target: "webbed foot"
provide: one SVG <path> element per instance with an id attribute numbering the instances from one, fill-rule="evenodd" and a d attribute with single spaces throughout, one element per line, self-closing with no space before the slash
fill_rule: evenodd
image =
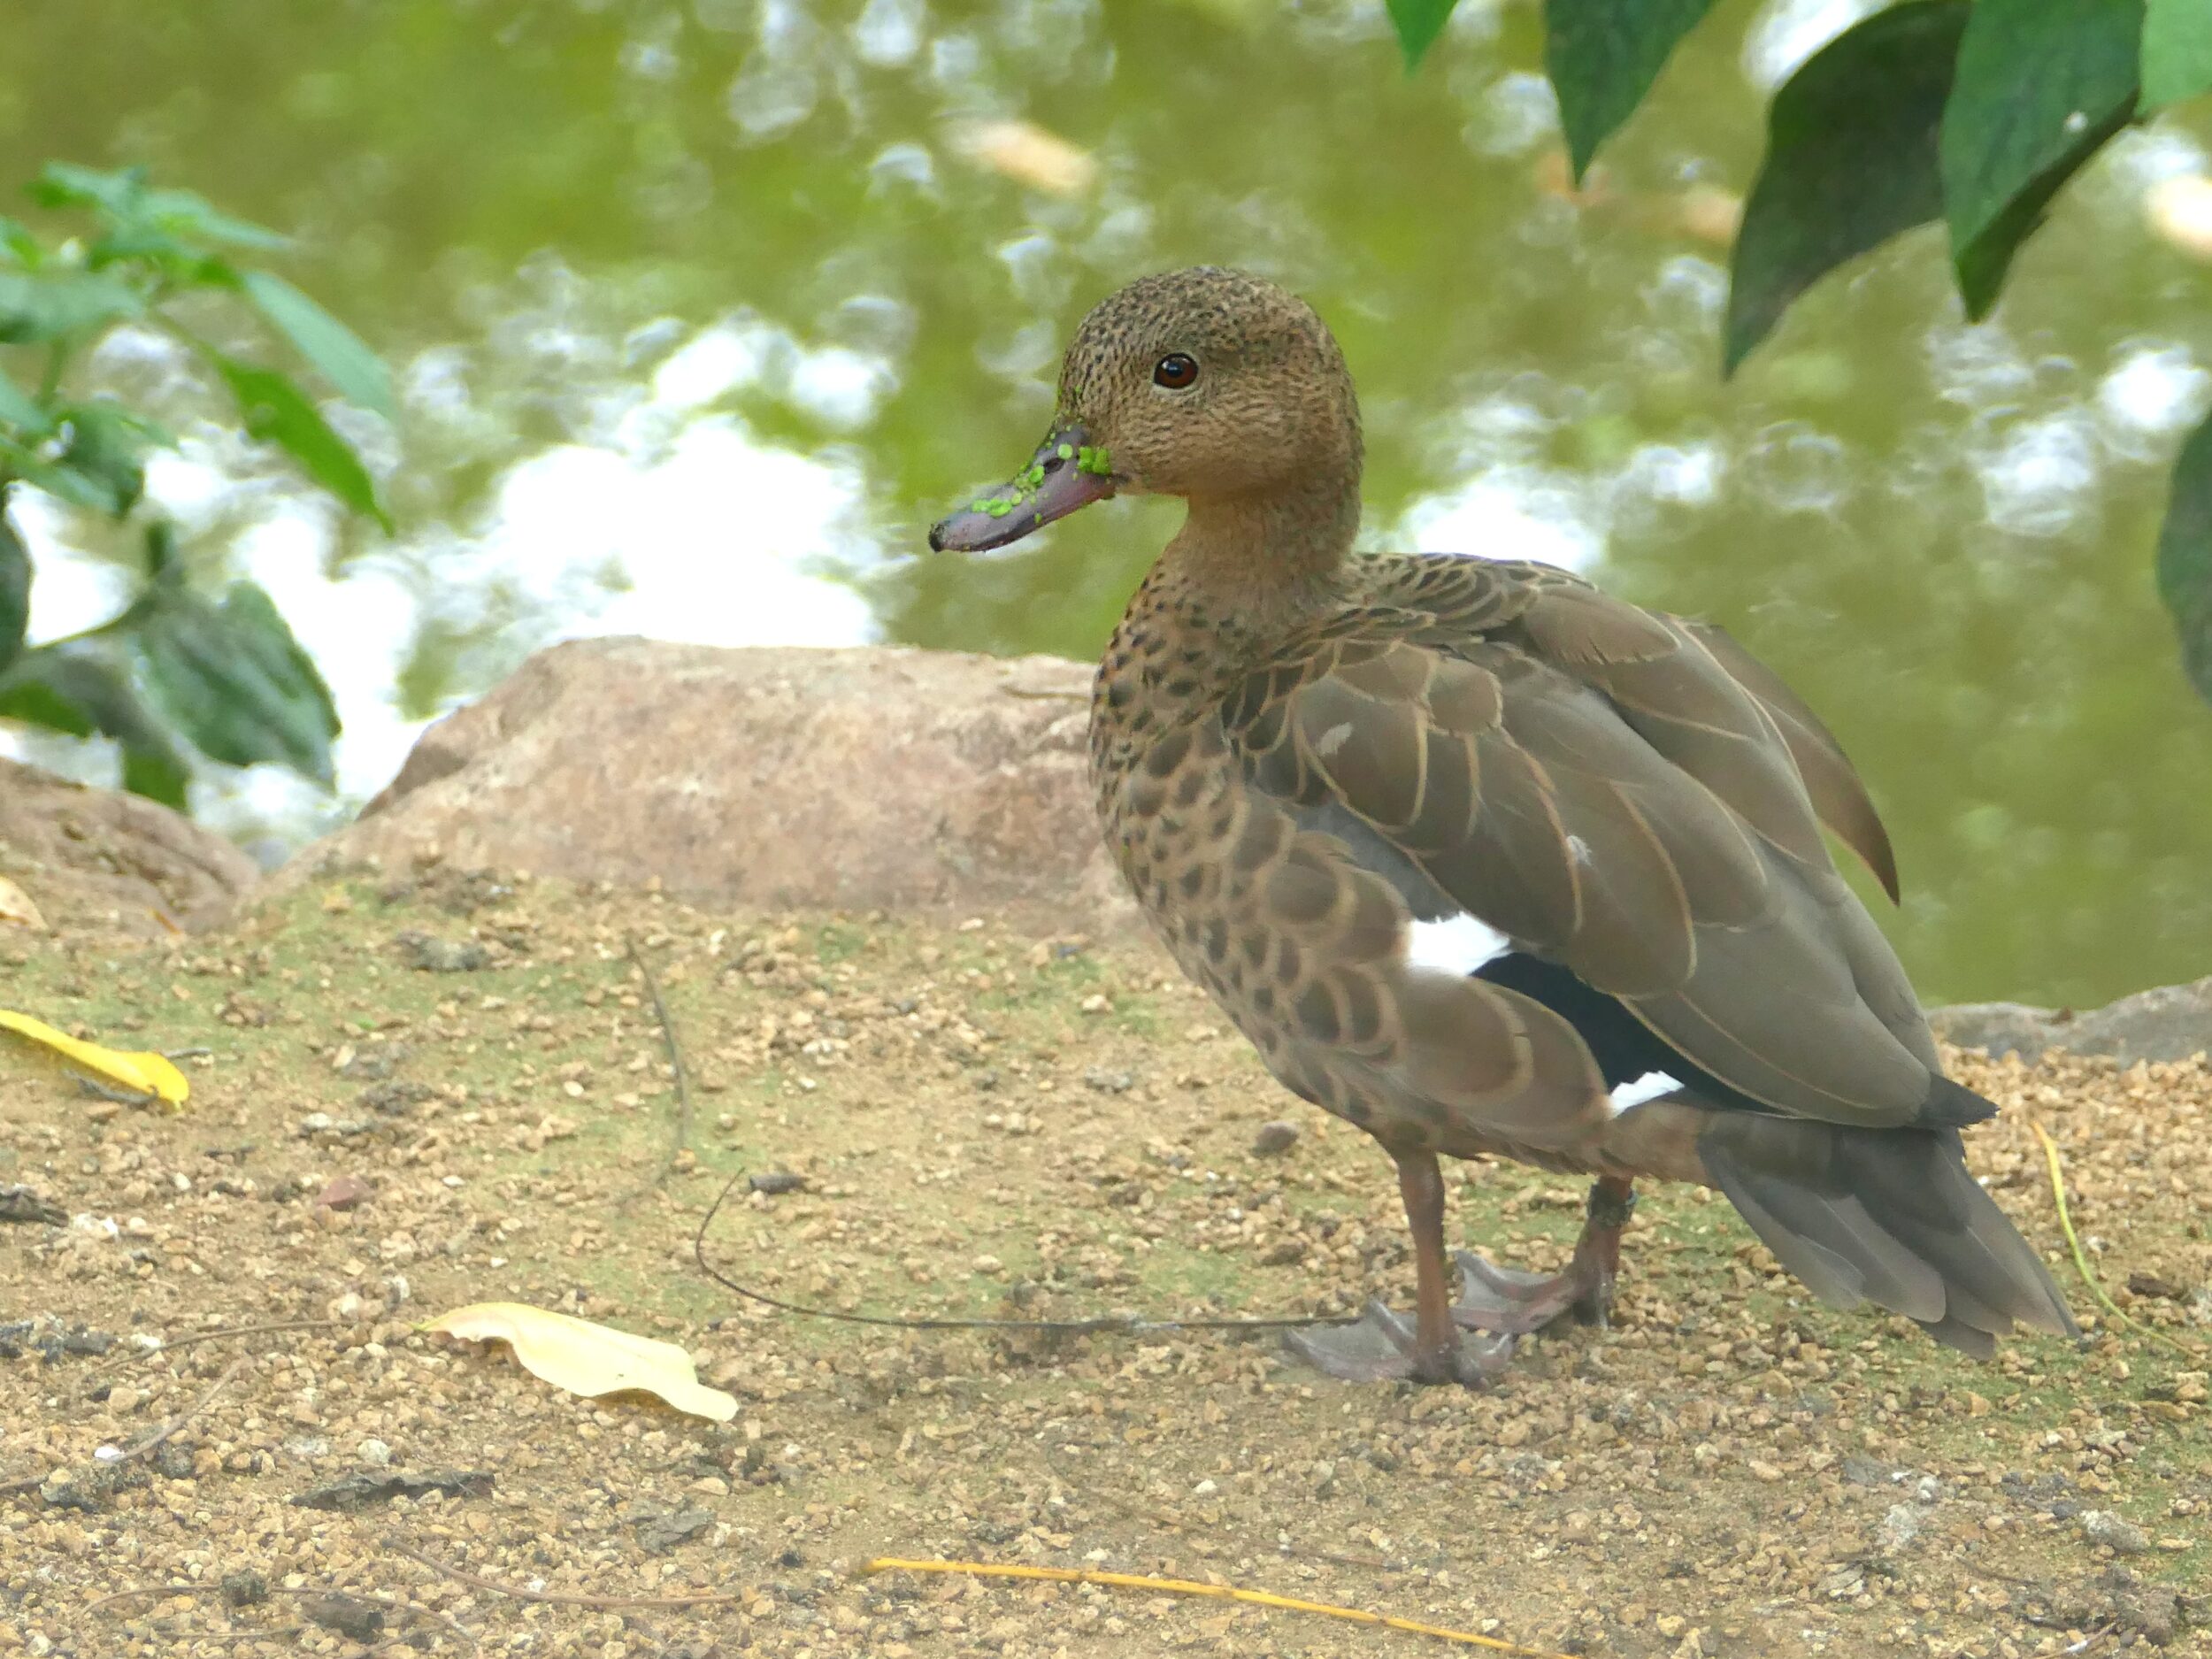
<path id="1" fill-rule="evenodd" d="M 1612 1308 L 1622 1233 L 1634 1208 L 1633 1192 L 1625 1179 L 1605 1177 L 1594 1185 L 1587 1200 L 1586 1224 L 1568 1267 L 1548 1276 L 1498 1266 L 1465 1250 L 1453 1253 L 1460 1275 L 1460 1294 L 1450 1310 L 1453 1322 L 1464 1328 L 1517 1336 L 1536 1331 L 1571 1313 L 1580 1323 L 1606 1326 Z"/>
<path id="2" fill-rule="evenodd" d="M 1329 1376 L 1349 1381 L 1408 1380 L 1426 1384 L 1458 1383 L 1468 1387 L 1486 1387 L 1507 1370 L 1517 1341 L 1510 1333 L 1486 1339 L 1448 1333 L 1445 1342 L 1425 1349 L 1413 1323 L 1377 1301 L 1370 1301 L 1361 1318 L 1353 1324 L 1286 1333 L 1283 1341 L 1293 1354 Z"/>
<path id="3" fill-rule="evenodd" d="M 1455 1251 L 1453 1257 L 1460 1273 L 1460 1293 L 1451 1310 L 1455 1323 L 1465 1329 L 1517 1335 L 1533 1333 L 1571 1313 L 1580 1323 L 1605 1325 L 1612 1301 L 1612 1276 L 1579 1255 L 1568 1269 L 1555 1274 L 1540 1274 L 1498 1266 L 1468 1251 Z"/>

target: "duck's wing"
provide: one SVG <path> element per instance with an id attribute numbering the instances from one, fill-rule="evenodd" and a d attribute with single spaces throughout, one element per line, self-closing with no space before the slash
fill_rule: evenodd
<path id="1" fill-rule="evenodd" d="M 1673 1049 L 1742 1095 L 1781 1114 L 1862 1126 L 1955 1123 L 1986 1115 L 1979 1100 L 1942 1079 L 1930 1033 L 1901 965 L 1828 857 L 1816 794 L 1870 847 L 1871 809 L 1830 737 L 1763 669 L 1743 677 L 1691 625 L 1641 611 L 1544 567 L 1409 560 L 1376 604 L 1329 618 L 1247 680 L 1224 707 L 1223 729 L 1249 784 L 1343 842 L 1352 860 L 1394 880 L 1421 915 L 1451 905 L 1621 1002 Z M 1821 783 L 1809 784 L 1799 748 L 1813 755 Z"/>

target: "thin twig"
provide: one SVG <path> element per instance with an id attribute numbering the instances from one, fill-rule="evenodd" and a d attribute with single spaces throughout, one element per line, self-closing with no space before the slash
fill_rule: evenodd
<path id="1" fill-rule="evenodd" d="M 234 1336 L 269 1336 L 276 1332 L 318 1332 L 338 1328 L 336 1318 L 281 1318 L 270 1325 L 227 1325 L 218 1332 L 196 1332 L 171 1341 L 165 1339 L 150 1348 L 142 1348 L 134 1354 L 123 1354 L 117 1365 L 134 1365 L 151 1358 L 161 1358 L 196 1343 L 213 1343 Z M 77 1398 L 89 1398 L 116 1379 L 112 1371 L 86 1384 Z"/>
<path id="2" fill-rule="evenodd" d="M 706 1593 L 687 1596 L 615 1596 L 534 1590 L 501 1583 L 457 1568 L 388 1535 L 380 1540 L 381 1546 L 421 1564 L 448 1578 L 483 1592 L 525 1601 L 605 1609 L 673 1609 L 743 1601 L 742 1593 Z"/>
<path id="3" fill-rule="evenodd" d="M 634 935 L 625 935 L 628 958 L 636 966 L 660 1025 L 677 1094 L 678 1114 L 672 1148 L 660 1171 L 643 1190 L 662 1187 L 675 1170 L 682 1156 L 689 1148 L 695 1113 L 687 1066 L 677 1030 L 657 980 Z"/>
<path id="4" fill-rule="evenodd" d="M 246 1364 L 250 1356 L 242 1356 L 232 1361 L 193 1405 L 150 1438 L 144 1439 L 124 1449 L 113 1462 L 121 1463 L 145 1455 L 165 1443 L 190 1422 L 204 1413 L 221 1391 Z"/>
<path id="5" fill-rule="evenodd" d="M 194 1333 L 174 1339 L 164 1339 L 157 1345 L 126 1357 L 132 1361 L 171 1354 L 202 1342 L 244 1336 L 306 1330 L 340 1328 L 344 1322 L 327 1319 L 300 1319 L 214 1329 Z"/>
<path id="6" fill-rule="evenodd" d="M 155 1094 L 119 1089 L 87 1074 L 73 1071 L 69 1072 L 83 1094 L 106 1102 L 142 1110 L 161 1104 L 161 1097 Z"/>
<path id="7" fill-rule="evenodd" d="M 2056 1142 L 2038 1119 L 2030 1118 L 2030 1125 L 2044 1148 L 2058 1223 L 2080 1278 L 2099 1306 L 2120 1324 L 2164 1343 L 2191 1358 L 2201 1357 L 2196 1349 L 2167 1333 L 2136 1321 L 2116 1303 L 2098 1281 L 2072 1222 L 2063 1179 L 2060 1151 Z"/>
<path id="8" fill-rule="evenodd" d="M 896 1571 L 1088 1585 L 1142 1590 L 1156 1594 L 1216 1599 L 1379 1626 L 1530 1659 L 1563 1659 L 1551 1650 L 1532 1648 L 1503 1640 L 1429 1624 L 1366 1610 L 1225 1585 L 1087 1570 L 949 1561 L 874 1558 L 861 1564 L 862 1575 Z"/>
<path id="9" fill-rule="evenodd" d="M 708 1260 L 703 1241 L 717 1216 L 744 1173 L 731 1176 L 700 1220 L 694 1237 L 694 1257 L 703 1274 L 730 1293 L 774 1310 L 846 1324 L 921 1331 L 1008 1331 L 1070 1334 L 1106 1333 L 1141 1335 L 1192 1331 L 1252 1332 L 1300 1329 L 1348 1323 L 1339 1317 L 1218 1317 L 1149 1318 L 1132 1314 L 1117 1314 L 1068 1320 L 868 1315 L 790 1302 L 738 1283 Z"/>
<path id="10" fill-rule="evenodd" d="M 108 1469 L 146 1455 L 158 1448 L 204 1412 L 247 1362 L 248 1356 L 241 1356 L 231 1363 L 192 1406 L 157 1431 L 122 1449 L 114 1458 L 104 1460 L 95 1467 Z M 0 1493 L 27 1490 L 41 1486 L 58 1470 L 50 1470 L 42 1475 L 20 1478 L 0 1486 Z"/>
<path id="11" fill-rule="evenodd" d="M 303 1600 L 341 1594 L 358 1601 L 370 1602 L 403 1616 L 442 1624 L 474 1649 L 481 1646 L 477 1637 L 452 1617 L 404 1599 L 355 1590 L 335 1591 L 325 1585 L 293 1586 L 270 1585 L 267 1594 Z M 120 1601 L 143 1596 L 204 1596 L 219 1592 L 220 1586 L 213 1584 L 181 1582 L 142 1586 L 112 1593 L 86 1604 L 82 1611 L 89 1614 Z M 309 1627 L 297 1626 L 278 1631 L 252 1632 L 266 1638 L 295 1633 Z M 391 1643 L 389 1639 L 369 1651 L 379 1651 Z"/>

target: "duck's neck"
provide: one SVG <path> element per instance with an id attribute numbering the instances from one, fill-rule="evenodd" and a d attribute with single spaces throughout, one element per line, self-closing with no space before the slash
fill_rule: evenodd
<path id="1" fill-rule="evenodd" d="M 1336 597 L 1338 580 L 1359 526 L 1360 504 L 1357 472 L 1313 476 L 1294 485 L 1234 495 L 1211 495 L 1191 497 L 1187 522 L 1162 555 L 1160 572 L 1198 604 L 1239 631 L 1264 634 L 1286 631 Z"/>

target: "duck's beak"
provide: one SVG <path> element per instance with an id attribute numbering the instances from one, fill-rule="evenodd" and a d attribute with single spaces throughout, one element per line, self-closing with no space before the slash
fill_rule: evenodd
<path id="1" fill-rule="evenodd" d="M 1057 426 L 1036 451 L 1029 465 L 1013 480 L 932 526 L 928 542 L 933 550 L 981 551 L 1004 546 L 1055 520 L 1115 493 L 1116 481 L 1106 449 L 1093 444 L 1086 429 L 1078 424 Z"/>

